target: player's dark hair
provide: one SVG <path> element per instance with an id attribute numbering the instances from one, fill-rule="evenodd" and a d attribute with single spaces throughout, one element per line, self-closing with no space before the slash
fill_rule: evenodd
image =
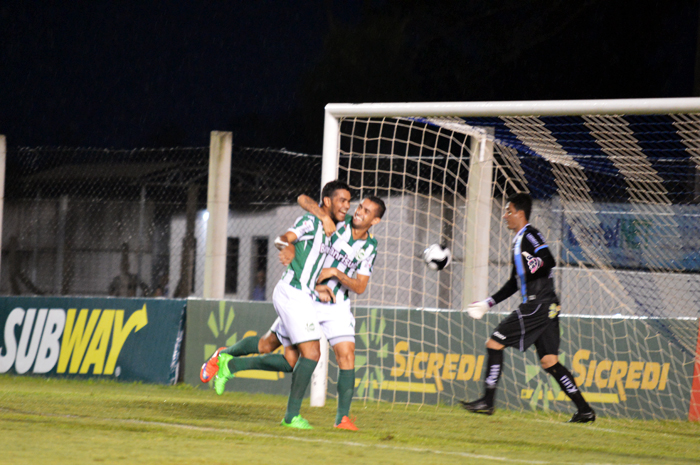
<path id="1" fill-rule="evenodd" d="M 351 193 L 350 187 L 344 182 L 335 180 L 329 182 L 323 187 L 321 195 L 321 199 L 328 197 L 332 200 L 337 190 L 346 190 Z"/>
<path id="2" fill-rule="evenodd" d="M 378 206 L 377 213 L 376 217 L 377 217 L 381 219 L 386 211 L 386 207 L 384 202 L 381 198 L 372 195 L 365 198 Z"/>
<path id="3" fill-rule="evenodd" d="M 532 208 L 532 199 L 530 195 L 525 193 L 519 193 L 511 195 L 506 199 L 513 207 L 517 211 L 523 211 L 526 219 L 528 222 L 529 220 Z"/>

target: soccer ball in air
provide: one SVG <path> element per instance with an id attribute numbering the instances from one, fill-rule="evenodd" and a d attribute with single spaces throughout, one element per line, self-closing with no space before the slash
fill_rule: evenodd
<path id="1" fill-rule="evenodd" d="M 449 249 L 438 244 L 433 244 L 424 250 L 423 255 L 423 259 L 429 268 L 436 271 L 444 269 L 451 261 L 452 256 Z"/>

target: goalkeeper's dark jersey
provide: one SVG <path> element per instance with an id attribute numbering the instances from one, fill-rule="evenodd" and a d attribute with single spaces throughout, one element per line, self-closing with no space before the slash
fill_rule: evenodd
<path id="1" fill-rule="evenodd" d="M 539 300 L 558 300 L 554 288 L 554 283 L 552 271 L 556 264 L 553 256 L 541 233 L 528 223 L 514 236 L 511 256 L 512 260 L 512 270 L 510 279 L 492 297 L 496 304 L 513 295 L 520 288 L 521 299 L 523 303 Z"/>

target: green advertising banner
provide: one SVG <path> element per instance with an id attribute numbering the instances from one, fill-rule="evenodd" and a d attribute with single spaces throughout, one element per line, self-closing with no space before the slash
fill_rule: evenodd
<path id="1" fill-rule="evenodd" d="M 688 419 L 695 363 L 695 344 L 698 339 L 698 320 L 578 317 L 560 316 L 561 336 L 560 361 L 572 371 L 584 395 L 600 415 L 633 418 Z M 356 399 L 402 403 L 451 404 L 462 399 L 474 400 L 481 395 L 486 351 L 484 345 L 492 330 L 506 314 L 488 313 L 482 320 L 474 320 L 460 312 L 356 308 Z M 200 367 L 218 347 L 231 345 L 243 337 L 264 334 L 277 316 L 270 302 L 245 302 L 189 300 L 186 339 L 185 382 L 197 386 L 204 386 L 199 379 Z M 548 410 L 572 412 L 574 407 L 553 378 L 541 369 L 535 349 L 531 347 L 525 353 L 506 348 L 503 373 L 497 397 L 497 408 L 520 410 Z M 236 373 L 236 377 L 226 385 L 228 390 L 288 394 L 289 374 L 257 371 Z M 328 392 L 331 397 L 336 396 L 337 368 L 331 351 Z M 688 341 L 675 340 L 673 334 L 687 335 Z"/>
<path id="2" fill-rule="evenodd" d="M 573 373 L 584 395 L 601 414 L 619 417 L 687 419 L 690 405 L 695 353 L 687 344 L 698 339 L 698 320 L 561 317 L 560 319 L 561 339 L 559 358 Z M 459 312 L 437 312 L 402 309 L 378 309 L 356 308 L 356 396 L 364 399 L 406 403 L 451 404 L 460 399 L 475 400 L 482 395 L 485 357 L 485 341 L 505 314 L 488 314 L 481 320 L 474 320 Z M 503 373 L 497 397 L 497 407 L 510 409 L 572 411 L 573 405 L 554 379 L 541 369 L 536 350 L 532 347 L 523 353 L 511 348 L 505 350 Z M 674 341 L 672 334 L 690 334 L 689 341 Z M 331 368 L 329 375 L 333 386 L 337 375 Z"/>
<path id="3" fill-rule="evenodd" d="M 261 336 L 267 332 L 277 316 L 272 303 L 264 302 L 221 301 L 188 299 L 187 304 L 187 318 L 185 338 L 185 353 L 184 382 L 197 387 L 213 388 L 213 382 L 205 384 L 201 382 L 199 375 L 202 364 L 220 347 L 228 347 L 245 337 L 257 335 Z M 290 373 L 251 370 L 237 373 L 235 378 L 227 383 L 226 390 L 288 395 L 291 379 Z M 276 352 L 284 352 L 281 346 Z"/>
<path id="4" fill-rule="evenodd" d="M 129 381 L 140 381 L 165 384 L 176 382 L 179 367 L 185 300 L 122 298 L 34 297 L 0 297 L 0 373 L 33 374 L 73 377 L 106 377 Z"/>

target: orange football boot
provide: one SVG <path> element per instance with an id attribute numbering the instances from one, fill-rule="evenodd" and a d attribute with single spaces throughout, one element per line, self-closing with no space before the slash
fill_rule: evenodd
<path id="1" fill-rule="evenodd" d="M 356 418 L 351 419 L 347 416 L 343 416 L 341 422 L 333 427 L 337 429 L 341 429 L 353 431 L 358 431 L 357 427 L 354 423 L 356 419 Z"/>
<path id="2" fill-rule="evenodd" d="M 219 347 L 209 359 L 208 361 L 203 364 L 200 373 L 200 378 L 203 383 L 207 383 L 217 374 L 219 369 L 218 363 L 218 359 L 219 353 L 227 347 Z"/>

